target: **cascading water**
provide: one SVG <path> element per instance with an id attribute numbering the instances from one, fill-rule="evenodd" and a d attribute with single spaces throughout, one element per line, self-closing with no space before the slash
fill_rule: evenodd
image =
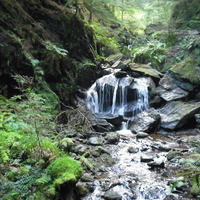
<path id="1" fill-rule="evenodd" d="M 126 122 L 122 122 L 122 129 L 118 132 L 122 137 L 117 145 L 107 145 L 106 147 L 115 159 L 117 163 L 105 173 L 103 172 L 95 182 L 96 188 L 92 194 L 91 194 L 82 200 L 102 200 L 103 186 L 108 179 L 111 180 L 116 177 L 118 184 L 113 187 L 113 192 L 117 191 L 118 195 L 120 195 L 122 200 L 150 200 L 154 199 L 159 200 L 163 200 L 169 192 L 169 187 L 154 172 L 150 172 L 148 167 L 145 163 L 141 163 L 139 159 L 147 153 L 142 150 L 145 145 L 145 140 L 137 141 L 131 131 L 127 129 Z M 117 115 L 121 115 L 125 118 L 131 118 L 144 110 L 149 108 L 148 97 L 148 78 L 133 78 L 128 76 L 121 78 L 116 78 L 113 73 L 98 79 L 91 87 L 88 91 L 86 100 L 87 106 L 93 113 L 100 113 L 104 115 L 110 114 Z M 127 150 L 131 146 L 135 146 L 133 147 L 139 150 L 133 157 Z M 137 176 L 137 181 L 134 192 L 132 191 L 130 182 L 134 180 L 132 176 Z M 151 147 L 151 140 L 147 139 L 146 141 Z M 152 187 L 154 192 L 152 194 Z"/>
<path id="2" fill-rule="evenodd" d="M 148 100 L 147 78 L 136 78 L 134 79 L 130 77 L 116 78 L 112 73 L 111 75 L 107 75 L 97 80 L 90 88 L 87 93 L 87 106 L 93 113 L 97 113 L 112 114 L 121 115 L 125 117 L 132 117 L 149 107 Z"/>

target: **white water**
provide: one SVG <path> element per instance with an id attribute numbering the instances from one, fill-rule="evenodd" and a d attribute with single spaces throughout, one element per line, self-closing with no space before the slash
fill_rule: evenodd
<path id="1" fill-rule="evenodd" d="M 93 113 L 97 113 L 112 114 L 121 115 L 126 117 L 126 113 L 129 113 L 130 117 L 132 117 L 149 107 L 148 98 L 148 87 L 146 78 L 136 78 L 134 79 L 130 77 L 117 78 L 112 74 L 103 77 L 97 80 L 91 87 L 88 91 L 86 100 L 87 106 Z"/>
<path id="2" fill-rule="evenodd" d="M 116 164 L 110 168 L 106 174 L 106 178 L 101 178 L 101 175 L 95 182 L 96 188 L 92 194 L 82 200 L 102 200 L 102 194 L 106 191 L 103 191 L 102 186 L 107 179 L 111 180 L 116 179 L 120 184 L 116 185 L 113 190 L 117 190 L 117 193 L 121 195 L 122 200 L 163 200 L 169 192 L 170 188 L 167 185 L 166 181 L 161 180 L 156 172 L 150 171 L 148 165 L 145 163 L 140 162 L 141 156 L 142 156 L 149 152 L 143 152 L 142 149 L 147 143 L 151 146 L 151 141 L 148 139 L 144 139 L 137 141 L 135 136 L 131 131 L 126 129 L 127 125 L 125 121 L 122 124 L 121 130 L 119 131 L 121 139 L 117 145 L 108 145 L 108 150 L 116 161 Z M 111 75 L 107 75 L 97 80 L 88 91 L 86 100 L 87 106 L 93 113 L 114 114 L 121 115 L 125 118 L 132 117 L 149 107 L 148 96 L 148 84 L 146 78 L 136 78 L 134 79 L 130 77 L 116 78 L 112 73 Z M 137 186 L 135 188 L 135 198 L 130 187 L 130 180 L 134 181 L 133 176 L 137 179 L 135 182 Z M 138 149 L 138 153 L 131 154 L 127 151 L 130 146 L 133 146 Z M 165 157 L 159 154 L 159 158 L 165 158 Z"/>

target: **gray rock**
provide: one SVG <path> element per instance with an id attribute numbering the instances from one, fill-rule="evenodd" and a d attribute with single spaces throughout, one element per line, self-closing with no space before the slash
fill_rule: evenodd
<path id="1" fill-rule="evenodd" d="M 134 120 L 130 122 L 130 130 L 135 133 L 140 132 L 152 133 L 158 128 L 160 120 L 160 116 L 158 112 L 153 108 L 146 110 L 142 112 L 135 116 Z"/>
<path id="2" fill-rule="evenodd" d="M 106 142 L 106 143 L 111 144 L 115 144 L 119 142 L 120 136 L 118 132 L 108 132 L 105 138 Z"/>
<path id="3" fill-rule="evenodd" d="M 177 83 L 176 85 L 175 80 L 167 75 L 166 75 L 160 80 L 159 85 L 161 85 L 157 88 L 157 92 L 164 100 L 169 101 L 173 100 L 180 99 L 187 96 L 189 93 L 186 91 L 177 86 Z"/>
<path id="4" fill-rule="evenodd" d="M 140 150 L 139 149 L 133 146 L 131 146 L 128 148 L 128 152 L 131 153 L 136 153 Z"/>
<path id="5" fill-rule="evenodd" d="M 142 157 L 141 155 L 140 161 L 143 162 L 150 162 L 154 161 L 153 157 L 151 156 L 143 155 Z"/>
<path id="6" fill-rule="evenodd" d="M 142 132 L 138 132 L 136 135 L 137 138 L 143 138 L 148 137 L 148 133 Z"/>
<path id="7" fill-rule="evenodd" d="M 99 137 L 94 136 L 94 137 L 89 138 L 89 144 L 94 145 L 102 145 L 103 141 L 103 139 Z"/>
<path id="8" fill-rule="evenodd" d="M 196 103 L 192 102 L 190 103 L 186 103 L 179 101 L 173 101 L 175 102 L 170 102 L 165 105 L 159 112 L 161 117 L 161 127 L 165 129 L 174 130 L 180 128 L 197 113 L 200 111 L 200 102 Z"/>
<path id="9" fill-rule="evenodd" d="M 106 192 L 105 191 L 104 198 L 107 200 L 122 200 L 122 197 L 120 193 L 119 195 L 119 192 L 114 190 L 112 187 L 111 189 Z"/>
<path id="10" fill-rule="evenodd" d="M 197 124 L 197 128 L 198 126 L 200 129 L 200 114 L 195 114 L 195 116 L 194 114 L 195 118 Z"/>
<path id="11" fill-rule="evenodd" d="M 176 157 L 181 156 L 184 154 L 182 152 L 178 151 L 171 151 L 173 152 L 169 152 L 166 157 L 167 157 L 167 158 L 169 161 L 175 158 Z"/>

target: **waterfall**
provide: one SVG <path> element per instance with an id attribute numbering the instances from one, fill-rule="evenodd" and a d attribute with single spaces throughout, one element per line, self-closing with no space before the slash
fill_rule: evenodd
<path id="1" fill-rule="evenodd" d="M 86 101 L 88 109 L 89 109 L 94 113 L 112 114 L 121 115 L 125 117 L 132 117 L 149 107 L 148 100 L 148 86 L 146 78 L 133 78 L 128 76 L 121 78 L 116 78 L 113 73 L 102 77 L 95 82 L 90 88 L 87 93 L 87 97 Z"/>

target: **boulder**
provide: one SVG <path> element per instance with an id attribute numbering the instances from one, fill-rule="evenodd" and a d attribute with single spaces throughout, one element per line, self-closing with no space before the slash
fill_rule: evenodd
<path id="1" fill-rule="evenodd" d="M 186 103 L 179 101 L 172 101 L 174 102 L 169 102 L 162 108 L 159 111 L 161 118 L 161 127 L 168 130 L 176 130 L 180 128 L 185 124 L 191 119 L 195 117 L 193 116 L 200 111 L 200 102 L 190 102 Z"/>
<path id="2" fill-rule="evenodd" d="M 108 132 L 105 138 L 106 142 L 106 143 L 111 144 L 115 144 L 119 142 L 120 136 L 118 132 Z"/>
<path id="3" fill-rule="evenodd" d="M 187 97 L 188 93 L 188 92 L 182 89 L 175 83 L 175 79 L 174 79 L 167 75 L 163 75 L 165 76 L 159 81 L 159 87 L 157 88 L 157 92 L 164 100 L 169 101 L 179 99 L 186 97 Z"/>
<path id="4" fill-rule="evenodd" d="M 89 138 L 89 144 L 94 145 L 102 145 L 103 143 L 103 139 L 99 137 L 94 136 L 94 137 Z"/>
<path id="5" fill-rule="evenodd" d="M 120 127 L 122 125 L 123 117 L 122 115 L 107 114 L 102 113 L 104 114 L 99 113 L 95 115 L 99 116 L 97 117 L 103 119 L 104 119 L 109 123 L 116 127 Z"/>
<path id="6" fill-rule="evenodd" d="M 136 134 L 136 138 L 144 138 L 148 137 L 148 133 L 142 132 L 141 131 Z"/>
<path id="7" fill-rule="evenodd" d="M 147 75 L 145 76 L 149 76 L 153 78 L 160 79 L 161 76 L 162 78 L 162 74 L 158 71 L 157 70 L 152 68 L 150 65 L 144 64 L 133 63 L 129 63 L 130 69 L 133 71 L 138 73 L 142 76 Z"/>
<path id="8" fill-rule="evenodd" d="M 136 133 L 141 132 L 151 133 L 156 132 L 154 131 L 158 128 L 160 121 L 160 116 L 158 112 L 153 108 L 152 108 L 144 111 L 135 116 L 134 120 L 130 122 L 130 129 L 131 131 Z"/>

